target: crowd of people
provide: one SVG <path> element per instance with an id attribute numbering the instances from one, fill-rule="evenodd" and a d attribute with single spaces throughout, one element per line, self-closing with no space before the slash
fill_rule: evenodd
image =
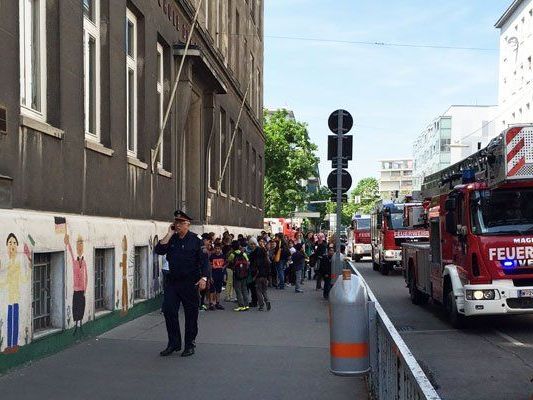
<path id="1" fill-rule="evenodd" d="M 331 265 L 335 250 L 335 244 L 327 242 L 325 235 L 321 233 L 308 232 L 305 236 L 298 230 L 292 239 L 280 233 L 273 235 L 264 231 L 257 237 L 245 236 L 241 234 L 236 237 L 227 231 L 219 238 L 213 233 L 204 233 L 202 237 L 203 245 L 202 250 L 209 263 L 208 281 L 205 289 L 200 292 L 200 310 L 224 310 L 223 302 L 235 302 L 234 311 L 241 312 L 257 307 L 259 311 L 270 311 L 272 307 L 268 293 L 269 289 L 284 290 L 288 287 L 294 288 L 294 293 L 303 293 L 302 286 L 305 280 L 316 280 L 315 290 L 323 290 L 323 295 L 327 300 L 331 286 Z M 345 248 L 341 245 L 341 258 L 344 257 Z"/>

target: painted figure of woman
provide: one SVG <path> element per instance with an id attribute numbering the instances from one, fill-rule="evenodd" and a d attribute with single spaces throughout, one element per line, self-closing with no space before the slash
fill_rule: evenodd
<path id="1" fill-rule="evenodd" d="M 86 304 L 85 299 L 85 293 L 88 279 L 87 274 L 87 266 L 83 255 L 84 253 L 84 243 L 82 237 L 78 236 L 76 244 L 77 257 L 74 256 L 70 243 L 68 235 L 65 235 L 64 241 L 72 260 L 73 276 L 73 299 L 72 303 L 73 317 L 75 324 L 75 328 L 74 333 L 76 333 L 78 326 L 81 328 Z"/>

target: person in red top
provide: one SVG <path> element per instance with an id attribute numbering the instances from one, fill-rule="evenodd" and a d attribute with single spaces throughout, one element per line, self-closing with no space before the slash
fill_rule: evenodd
<path id="1" fill-rule="evenodd" d="M 224 274 L 225 270 L 226 262 L 222 249 L 221 244 L 217 243 L 214 248 L 214 251 L 209 258 L 211 268 L 212 280 L 210 287 L 210 303 L 209 310 L 224 310 L 224 307 L 220 303 L 220 296 L 222 289 L 224 278 Z"/>
<path id="2" fill-rule="evenodd" d="M 85 293 L 87 286 L 88 277 L 87 276 L 87 266 L 83 255 L 84 251 L 84 243 L 82 237 L 78 236 L 76 244 L 77 257 L 74 257 L 71 245 L 70 244 L 69 237 L 66 233 L 64 240 L 65 245 L 66 245 L 72 261 L 73 277 L 73 296 L 72 307 L 73 319 L 75 323 L 75 328 L 74 333 L 76 333 L 79 324 L 80 330 L 82 330 L 82 321 L 84 316 L 85 306 Z"/>

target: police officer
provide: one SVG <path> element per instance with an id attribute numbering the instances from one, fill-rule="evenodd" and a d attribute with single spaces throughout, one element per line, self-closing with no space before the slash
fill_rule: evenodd
<path id="1" fill-rule="evenodd" d="M 181 336 L 178 315 L 180 303 L 183 304 L 185 320 L 184 350 L 180 356 L 185 357 L 193 355 L 195 350 L 195 340 L 198 330 L 198 322 L 199 300 L 198 290 L 202 290 L 206 288 L 208 268 L 208 260 L 202 249 L 202 241 L 193 233 L 189 229 L 191 218 L 181 210 L 174 212 L 175 222 L 169 226 L 166 236 L 158 242 L 155 248 L 155 252 L 160 255 L 166 255 L 169 265 L 169 272 L 165 278 L 163 308 L 168 336 L 168 344 L 166 349 L 160 352 L 160 356 L 169 356 L 174 352 L 181 351 Z"/>

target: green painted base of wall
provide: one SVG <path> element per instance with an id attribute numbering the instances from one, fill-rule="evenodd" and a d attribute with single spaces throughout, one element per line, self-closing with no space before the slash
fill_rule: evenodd
<path id="1" fill-rule="evenodd" d="M 141 302 L 129 309 L 127 315 L 121 316 L 121 310 L 114 311 L 95 320 L 88 322 L 83 325 L 83 334 L 78 330 L 74 336 L 74 328 L 66 330 L 38 339 L 27 345 L 21 346 L 18 352 L 11 354 L 4 354 L 0 353 L 0 374 L 6 373 L 9 369 L 56 353 L 70 346 L 101 334 L 118 326 L 160 308 L 162 299 L 161 296 Z"/>

